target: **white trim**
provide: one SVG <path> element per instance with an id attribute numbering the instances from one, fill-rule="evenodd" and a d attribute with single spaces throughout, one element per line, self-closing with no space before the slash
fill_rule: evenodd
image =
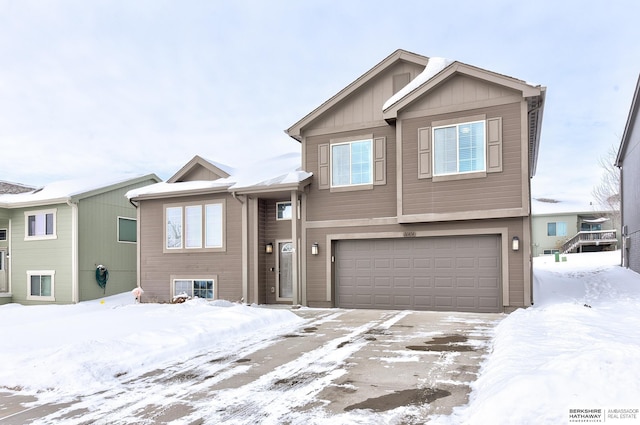
<path id="1" fill-rule="evenodd" d="M 193 290 L 194 292 L 193 283 L 195 281 L 213 281 L 213 298 L 200 298 L 206 300 L 216 300 L 218 296 L 218 275 L 210 275 L 206 277 L 199 275 L 190 275 L 170 275 L 170 296 L 172 300 L 176 296 L 175 289 L 175 281 L 179 280 L 186 281 L 192 281 L 192 286 L 191 288 L 192 292 L 191 296 L 193 297 Z"/>
<path id="2" fill-rule="evenodd" d="M 76 304 L 79 300 L 79 257 L 78 248 L 79 244 L 78 239 L 79 235 L 78 222 L 78 205 L 68 200 L 68 204 L 71 208 L 71 272 L 72 294 L 72 302 Z"/>
<path id="3" fill-rule="evenodd" d="M 171 203 L 163 205 L 163 253 L 211 252 L 226 252 L 226 221 L 225 217 L 226 211 L 226 199 L 214 199 L 212 200 L 204 200 L 199 203 Z M 201 243 L 199 247 L 186 247 L 186 234 L 187 226 L 186 209 L 192 207 L 201 207 L 201 230 L 200 235 L 201 239 Z M 206 221 L 207 217 L 206 212 L 207 206 L 215 206 L 220 204 L 220 216 L 221 226 L 220 230 L 221 242 L 221 246 L 206 246 L 206 240 L 207 230 Z M 181 212 L 181 242 L 179 247 L 167 247 L 167 209 L 179 208 Z"/>
<path id="4" fill-rule="evenodd" d="M 27 287 L 27 295 L 26 300 L 43 301 L 55 301 L 55 270 L 26 270 L 27 277 L 26 281 Z M 31 276 L 51 276 L 51 296 L 47 296 L 31 295 Z"/>
<path id="5" fill-rule="evenodd" d="M 57 239 L 57 207 L 52 209 L 32 210 L 24 211 L 24 239 L 25 241 L 48 240 Z M 53 214 L 53 227 L 51 235 L 29 235 L 29 225 L 28 220 L 30 216 L 45 215 L 45 221 L 47 214 Z"/>

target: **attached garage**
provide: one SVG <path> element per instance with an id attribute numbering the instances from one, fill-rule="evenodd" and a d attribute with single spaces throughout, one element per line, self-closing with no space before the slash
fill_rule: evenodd
<path id="1" fill-rule="evenodd" d="M 502 312 L 501 291 L 500 235 L 473 235 L 471 236 L 420 237 L 393 239 L 339 240 L 335 246 L 335 289 L 337 306 L 343 308 L 400 309 L 481 312 Z"/>

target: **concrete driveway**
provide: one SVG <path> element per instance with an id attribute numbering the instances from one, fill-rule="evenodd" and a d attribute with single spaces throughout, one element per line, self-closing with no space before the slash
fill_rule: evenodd
<path id="1" fill-rule="evenodd" d="M 94 394 L 67 403 L 45 402 L 0 390 L 0 424 L 48 423 L 91 424 L 125 424 L 304 423 L 339 423 L 341 419 L 386 421 L 392 416 L 401 423 L 424 423 L 430 415 L 451 413 L 452 408 L 467 403 L 470 383 L 475 380 L 482 360 L 487 353 L 491 329 L 505 316 L 500 314 L 447 313 L 432 312 L 324 309 L 292 310 L 307 320 L 297 330 L 276 336 L 264 335 L 261 339 L 242 341 L 240 351 L 207 353 L 160 370 L 151 370 L 117 390 Z"/>

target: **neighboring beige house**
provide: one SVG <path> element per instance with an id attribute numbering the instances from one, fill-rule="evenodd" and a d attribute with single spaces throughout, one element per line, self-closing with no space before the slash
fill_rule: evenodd
<path id="1" fill-rule="evenodd" d="M 540 198 L 532 200 L 532 242 L 533 256 L 601 251 L 618 249 L 619 239 L 614 216 L 611 212 L 603 208 L 596 207 L 591 204 Z"/>
<path id="2" fill-rule="evenodd" d="M 246 170 L 233 170 L 196 156 L 167 182 L 130 192 L 128 196 L 138 206 L 140 283 L 146 301 L 168 301 L 181 294 L 263 303 L 303 304 L 313 307 L 368 308 L 499 312 L 532 305 L 530 178 L 535 172 L 546 88 L 466 64 L 397 50 L 286 130 L 287 134 L 301 143 L 301 170 L 277 169 L 266 164 L 254 166 L 254 171 L 268 170 L 272 175 L 243 180 Z"/>
<path id="3" fill-rule="evenodd" d="M 640 189 L 640 133 L 640 76 L 633 96 L 627 121 L 621 141 L 615 165 L 620 168 L 621 178 L 621 186 L 620 190 L 623 251 L 622 265 L 640 273 Z"/>

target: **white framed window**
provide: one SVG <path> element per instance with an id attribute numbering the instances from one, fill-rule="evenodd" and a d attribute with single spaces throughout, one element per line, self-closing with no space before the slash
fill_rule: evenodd
<path id="1" fill-rule="evenodd" d="M 215 299 L 215 278 L 191 279 L 184 279 L 178 278 L 173 280 L 173 297 L 186 296 L 191 298 L 196 297 L 206 299 Z"/>
<path id="2" fill-rule="evenodd" d="M 7 229 L 5 228 L 0 228 L 0 241 L 7 241 Z"/>
<path id="3" fill-rule="evenodd" d="M 547 235 L 550 236 L 566 236 L 567 234 L 567 223 L 565 222 L 551 222 L 547 223 Z"/>
<path id="4" fill-rule="evenodd" d="M 56 209 L 50 209 L 52 210 L 31 211 L 25 212 L 25 240 L 31 240 L 56 239 Z"/>
<path id="5" fill-rule="evenodd" d="M 289 201 L 287 202 L 277 202 L 276 205 L 276 219 L 279 220 L 291 220 L 292 218 L 292 211 L 291 202 Z"/>
<path id="6" fill-rule="evenodd" d="M 373 139 L 368 139 L 331 144 L 331 187 L 337 187 L 364 185 L 369 185 L 373 184 Z"/>
<path id="7" fill-rule="evenodd" d="M 485 121 L 475 121 L 449 125 L 433 128 L 433 174 L 436 176 L 486 171 L 486 131 Z"/>
<path id="8" fill-rule="evenodd" d="M 51 301 L 55 301 L 55 271 L 51 270 L 36 270 L 32 271 L 27 271 L 27 299 L 30 300 Z"/>
<path id="9" fill-rule="evenodd" d="M 132 218 L 124 217 L 117 217 L 117 241 L 123 243 L 137 243 L 137 220 Z"/>
<path id="10" fill-rule="evenodd" d="M 170 251 L 181 251 L 202 249 L 217 250 L 224 249 L 224 202 L 179 206 L 165 206 L 165 250 Z"/>

